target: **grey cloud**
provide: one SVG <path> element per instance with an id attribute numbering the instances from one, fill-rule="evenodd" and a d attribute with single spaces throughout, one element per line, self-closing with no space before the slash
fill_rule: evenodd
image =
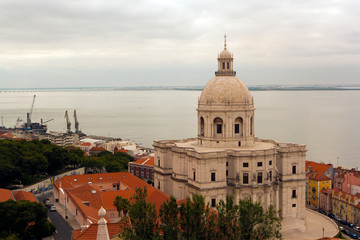
<path id="1" fill-rule="evenodd" d="M 180 82 L 189 82 L 185 78 L 192 79 L 191 83 L 195 84 L 204 82 L 201 76 L 207 77 L 208 72 L 201 72 L 216 67 L 216 54 L 221 51 L 223 34 L 227 33 L 229 37 L 229 48 L 234 54 L 237 66 L 241 66 L 245 72 L 252 72 L 252 68 L 265 66 L 267 74 L 256 74 L 259 83 L 267 84 L 276 81 L 292 82 L 303 81 L 275 74 L 279 65 L 298 76 L 299 66 L 317 66 L 321 69 L 336 65 L 345 67 L 349 72 L 357 73 L 353 63 L 360 53 L 359 4 L 358 0 L 328 1 L 323 0 L 315 1 L 306 0 L 298 1 L 159 1 L 117 1 L 113 0 L 101 1 L 19 0 L 5 0 L 0 2 L 0 86 L 10 87 L 15 80 L 29 82 L 26 78 L 36 79 L 35 84 L 54 84 L 45 80 L 54 74 L 59 80 L 70 78 L 79 79 L 77 85 L 83 85 L 87 78 L 91 78 L 94 84 L 102 84 L 96 82 L 95 78 L 107 77 L 106 85 L 117 84 L 136 85 L 150 83 L 147 85 L 166 84 L 160 78 L 167 79 L 169 85 L 176 85 Z M 313 72 L 318 84 L 330 80 L 325 72 L 322 79 L 321 72 L 308 71 Z M 359 81 L 349 73 L 348 82 Z M 127 72 L 140 71 L 136 76 L 130 76 Z M 277 78 L 263 78 L 273 72 Z M 64 86 L 75 82 L 63 81 Z M 191 70 L 175 74 L 177 69 L 180 71 Z M 166 72 L 163 68 L 173 69 Z M 148 81 L 141 80 L 146 76 Z M 332 75 L 338 77 L 336 72 Z"/>

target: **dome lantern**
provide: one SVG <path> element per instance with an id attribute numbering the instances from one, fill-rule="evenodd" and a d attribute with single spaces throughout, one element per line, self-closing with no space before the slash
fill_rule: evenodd
<path id="1" fill-rule="evenodd" d="M 235 70 L 234 72 L 233 69 L 233 57 L 232 53 L 227 50 L 226 35 L 225 33 L 224 38 L 224 49 L 218 56 L 218 71 L 215 72 L 215 75 L 218 76 L 235 76 L 236 74 Z"/>

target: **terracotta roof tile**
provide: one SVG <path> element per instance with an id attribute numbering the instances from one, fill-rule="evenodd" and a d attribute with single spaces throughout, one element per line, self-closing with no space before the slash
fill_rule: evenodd
<path id="1" fill-rule="evenodd" d="M 135 194 L 135 190 L 130 189 L 128 190 L 110 191 L 101 192 L 101 196 L 103 201 L 103 206 L 106 210 L 109 209 L 116 209 L 116 208 L 113 204 L 116 197 L 119 196 L 129 199 Z"/>
<path id="2" fill-rule="evenodd" d="M 0 202 L 4 202 L 10 199 L 13 200 L 14 200 L 14 198 L 10 190 L 6 189 L 0 189 Z"/>
<path id="3" fill-rule="evenodd" d="M 323 174 L 331 167 L 333 166 L 330 164 L 319 163 L 311 161 L 306 161 L 306 170 L 307 172 L 310 166 L 313 172 L 315 172 L 320 173 L 318 174 Z"/>
<path id="4" fill-rule="evenodd" d="M 92 144 L 88 142 L 83 142 L 79 145 L 82 146 L 90 146 Z"/>
<path id="5" fill-rule="evenodd" d="M 122 149 L 123 148 L 115 150 L 115 152 L 128 153 L 129 151 L 130 150 Z"/>
<path id="6" fill-rule="evenodd" d="M 97 151 L 101 152 L 102 151 L 107 151 L 105 148 L 101 147 L 93 147 L 88 151 L 92 152 Z"/>
<path id="7" fill-rule="evenodd" d="M 145 165 L 150 166 L 154 166 L 154 157 L 144 157 L 146 158 L 142 158 L 136 161 L 129 163 L 132 164 Z"/>
<path id="8" fill-rule="evenodd" d="M 312 180 L 319 181 L 325 181 L 332 180 L 326 176 L 322 174 L 316 173 L 311 173 L 307 175 L 307 179 L 308 178 Z"/>
<path id="9" fill-rule="evenodd" d="M 10 133 L 4 133 L 6 134 L 2 134 L 1 137 L 11 139 L 15 138 L 14 137 L 14 135 Z"/>
<path id="10" fill-rule="evenodd" d="M 112 205 L 117 195 L 128 199 L 134 195 L 136 188 L 142 188 L 146 187 L 148 195 L 147 201 L 155 204 L 157 211 L 159 211 L 161 205 L 169 196 L 128 172 L 118 172 L 116 173 L 103 173 L 95 174 L 77 175 L 65 176 L 55 181 L 55 187 L 59 188 L 61 182 L 62 187 L 68 194 L 83 213 L 86 216 L 90 216 L 93 222 L 97 222 L 99 218 L 97 214 L 102 205 L 107 210 L 116 208 Z M 101 191 L 101 189 L 93 184 L 104 183 L 120 183 L 125 186 L 126 190 L 119 190 Z M 85 200 L 89 202 L 89 206 L 84 204 Z M 89 182 L 93 182 L 90 186 Z"/>
<path id="11" fill-rule="evenodd" d="M 31 202 L 38 202 L 33 193 L 24 191 L 13 191 L 13 194 L 16 200 L 16 201 L 23 200 L 27 200 Z"/>
<path id="12" fill-rule="evenodd" d="M 73 232 L 73 239 L 80 240 L 95 240 L 97 239 L 97 235 L 98 225 L 96 224 L 91 224 L 90 227 L 84 230 L 79 232 L 80 231 Z M 107 223 L 108 233 L 109 233 L 109 237 L 112 238 L 119 234 L 121 230 L 121 227 L 119 223 Z"/>

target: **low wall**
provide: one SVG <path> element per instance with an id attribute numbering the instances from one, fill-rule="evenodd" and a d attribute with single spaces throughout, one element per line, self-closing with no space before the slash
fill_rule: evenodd
<path id="1" fill-rule="evenodd" d="M 17 190 L 20 190 L 34 193 L 35 194 L 41 194 L 45 192 L 49 191 L 53 189 L 53 182 L 60 178 L 64 176 L 73 175 L 81 175 L 85 173 L 85 169 L 84 167 L 66 172 L 63 173 L 53 177 L 48 178 L 42 181 L 32 185 L 24 187 L 24 188 Z"/>

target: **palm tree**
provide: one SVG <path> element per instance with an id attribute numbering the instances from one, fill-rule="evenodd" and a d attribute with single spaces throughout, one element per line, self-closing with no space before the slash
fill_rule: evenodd
<path id="1" fill-rule="evenodd" d="M 123 216 L 126 216 L 130 205 L 130 201 L 127 199 L 120 196 L 117 196 L 114 201 L 114 205 L 117 209 L 118 213 L 119 211 L 119 215 L 120 217 L 120 213 L 123 212 Z"/>

